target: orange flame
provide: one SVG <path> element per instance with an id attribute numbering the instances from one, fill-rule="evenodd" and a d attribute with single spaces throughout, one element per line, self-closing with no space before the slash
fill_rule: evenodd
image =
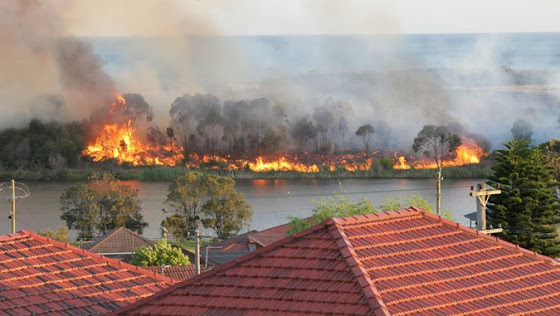
<path id="1" fill-rule="evenodd" d="M 361 171 L 365 171 L 370 169 L 374 159 L 369 158 L 363 163 L 356 162 L 354 160 L 363 159 L 361 155 L 357 156 L 355 155 L 339 156 L 333 161 L 329 162 L 301 163 L 296 157 L 292 158 L 284 156 L 277 158 L 267 158 L 260 156 L 254 160 L 232 159 L 228 156 L 222 157 L 215 155 L 208 155 L 200 156 L 196 154 L 191 154 L 189 160 L 186 164 L 186 167 L 191 168 L 220 169 L 233 170 L 248 169 L 254 172 L 291 171 L 306 173 L 317 173 L 323 170 L 327 170 L 333 172 L 341 168 L 350 172 Z M 312 156 L 316 159 L 320 156 Z"/>
<path id="2" fill-rule="evenodd" d="M 319 172 L 319 167 L 315 164 L 308 166 L 301 163 L 293 162 L 288 162 L 284 156 L 274 161 L 264 162 L 263 158 L 259 156 L 254 163 L 252 162 L 248 162 L 248 165 L 251 170 L 257 172 L 282 171 L 294 171 L 308 173 L 315 173 Z"/>
<path id="3" fill-rule="evenodd" d="M 120 124 L 106 124 L 94 141 L 89 144 L 82 154 L 92 157 L 94 161 L 100 161 L 110 159 L 114 159 L 119 163 L 129 163 L 135 166 L 142 165 L 165 165 L 172 166 L 183 158 L 181 147 L 163 146 L 153 146 L 144 144 L 139 140 L 134 137 L 134 131 L 130 119 L 124 123 Z M 109 114 L 113 115 L 114 110 L 118 107 L 124 106 L 126 103 L 125 99 L 119 94 L 114 94 L 117 99 L 113 104 Z"/>
<path id="4" fill-rule="evenodd" d="M 456 154 L 454 160 L 444 160 L 441 167 L 446 167 L 461 166 L 471 164 L 476 164 L 480 163 L 482 157 L 489 155 L 479 146 L 472 140 L 468 138 L 463 138 L 463 144 L 458 147 L 455 152 Z M 429 161 L 418 161 L 408 164 L 404 156 L 400 156 L 393 167 L 394 169 L 403 170 L 411 169 L 412 166 L 416 169 L 437 169 L 437 163 Z"/>
<path id="5" fill-rule="evenodd" d="M 411 169 L 411 167 L 407 162 L 405 157 L 403 156 L 399 156 L 398 159 L 397 164 L 396 162 L 393 168 L 399 170 L 406 170 Z"/>

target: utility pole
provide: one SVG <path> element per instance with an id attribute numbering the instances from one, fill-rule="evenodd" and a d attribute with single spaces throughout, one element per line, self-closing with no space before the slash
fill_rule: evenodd
<path id="1" fill-rule="evenodd" d="M 441 214 L 441 199 L 442 195 L 441 190 L 441 181 L 443 180 L 442 173 L 442 169 L 441 164 L 438 169 L 437 182 L 437 206 L 436 211 L 437 209 L 437 215 L 440 216 Z"/>
<path id="2" fill-rule="evenodd" d="M 198 229 L 197 231 L 196 229 L 194 238 L 195 246 L 195 274 L 198 275 L 200 274 L 200 234 Z"/>
<path id="3" fill-rule="evenodd" d="M 3 197 L 10 202 L 12 207 L 10 212 L 9 219 L 11 219 L 12 227 L 11 231 L 13 235 L 16 231 L 16 202 L 20 199 L 28 197 L 30 194 L 28 187 L 24 184 L 20 182 L 16 184 L 15 180 L 11 180 L 11 191 L 8 196 Z M 7 187 L 7 183 L 0 183 L 0 191 L 3 191 L 5 184 Z"/>
<path id="4" fill-rule="evenodd" d="M 200 256 L 201 256 L 200 251 L 201 240 L 204 238 L 212 238 L 211 234 L 205 236 L 205 234 L 204 233 L 200 234 L 199 230 L 195 230 L 193 235 L 191 235 L 191 231 L 187 233 L 187 239 L 194 239 L 194 243 L 195 267 L 195 274 L 198 275 L 201 273 Z M 206 249 L 206 253 L 208 253 L 208 249 Z M 216 248 L 218 247 L 214 247 L 212 248 Z M 206 256 L 206 260 L 208 260 L 207 258 Z"/>
<path id="5" fill-rule="evenodd" d="M 16 232 L 16 209 L 15 202 L 16 204 L 15 185 L 15 180 L 13 179 L 11 180 L 12 188 L 12 194 L 11 199 L 12 209 L 11 213 L 12 225 L 12 234 L 15 234 Z"/>
<path id="6" fill-rule="evenodd" d="M 497 189 L 489 190 L 486 189 L 486 184 L 482 183 L 477 185 L 478 191 L 474 191 L 470 193 L 470 196 L 477 197 L 477 230 L 487 234 L 502 232 L 502 228 L 491 229 L 487 230 L 486 216 L 487 210 L 487 204 L 489 199 L 491 195 L 501 194 L 501 190 L 495 190 Z M 471 187 L 471 192 L 475 188 Z"/>

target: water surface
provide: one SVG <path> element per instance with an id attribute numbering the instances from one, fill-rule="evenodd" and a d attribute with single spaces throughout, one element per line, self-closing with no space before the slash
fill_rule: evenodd
<path id="1" fill-rule="evenodd" d="M 405 197 L 414 194 L 421 194 L 434 205 L 436 200 L 435 180 L 431 179 L 345 179 L 341 180 L 309 179 L 292 180 L 280 179 L 237 180 L 237 190 L 245 194 L 246 198 L 253 208 L 254 214 L 251 229 L 260 230 L 286 223 L 289 216 L 310 216 L 315 201 L 331 197 L 335 191 L 344 193 L 351 199 L 356 201 L 363 196 L 378 207 L 387 197 L 401 196 Z M 35 231 L 45 229 L 56 229 L 65 225 L 60 219 L 60 195 L 74 182 L 59 182 L 26 181 L 32 195 L 17 202 L 17 230 L 26 229 Z M 162 210 L 169 182 L 165 181 L 126 181 L 138 189 L 144 218 L 149 224 L 144 233 L 148 238 L 157 238 L 160 234 L 160 223 L 165 216 Z M 479 183 L 480 179 L 464 179 L 462 180 L 444 180 L 443 185 L 443 207 L 452 211 L 456 221 L 468 227 L 469 221 L 462 216 L 476 210 L 474 198 L 469 196 L 470 187 Z M 11 207 L 7 199 L 0 211 L 0 234 L 11 232 L 11 222 L 8 217 Z M 5 185 L 2 195 L 6 197 L 9 193 Z"/>

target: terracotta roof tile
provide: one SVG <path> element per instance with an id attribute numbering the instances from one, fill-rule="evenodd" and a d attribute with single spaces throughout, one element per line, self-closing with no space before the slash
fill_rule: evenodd
<path id="1" fill-rule="evenodd" d="M 143 247 L 152 247 L 156 243 L 124 227 L 120 227 L 112 232 L 105 235 L 96 237 L 92 241 L 84 242 L 79 247 L 90 251 L 102 254 L 111 254 L 115 253 L 119 254 L 128 253 L 132 253 Z"/>
<path id="2" fill-rule="evenodd" d="M 556 316 L 560 310 L 560 267 L 555 260 L 542 256 L 427 213 L 419 209 L 411 208 L 403 210 L 328 220 L 308 230 L 286 238 L 227 264 L 170 288 L 121 310 L 120 314 L 219 314 L 224 313 L 249 315 L 281 313 L 305 314 L 410 315 L 459 315 L 474 314 L 493 315 L 538 313 Z"/>
<path id="3" fill-rule="evenodd" d="M 286 237 L 288 232 L 291 227 L 291 222 L 286 224 L 277 226 L 261 231 L 259 231 L 249 234 L 249 240 L 258 244 L 263 247 L 273 243 Z"/>
<path id="4" fill-rule="evenodd" d="M 0 236 L 0 313 L 20 315 L 33 314 L 60 314 L 87 315 L 104 314 L 148 296 L 171 285 L 173 281 L 169 278 L 65 244 L 28 231 L 21 231 L 15 234 Z"/>
<path id="5" fill-rule="evenodd" d="M 195 264 L 184 266 L 166 266 L 163 270 L 163 274 L 162 271 L 162 267 L 158 266 L 149 266 L 144 268 L 155 273 L 158 273 L 175 280 L 183 280 L 191 278 L 195 276 Z"/>

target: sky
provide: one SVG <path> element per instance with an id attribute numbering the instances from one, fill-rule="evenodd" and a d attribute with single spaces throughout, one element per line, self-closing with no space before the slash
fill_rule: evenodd
<path id="1" fill-rule="evenodd" d="M 554 0 L 135 0 L 98 0 L 94 1 L 80 0 L 52 0 L 65 12 L 63 18 L 69 33 L 80 36 L 155 36 L 179 34 L 185 35 L 271 35 L 326 34 L 389 34 L 412 33 L 492 33 L 515 32 L 560 32 L 560 20 L 558 16 L 560 1 Z"/>

